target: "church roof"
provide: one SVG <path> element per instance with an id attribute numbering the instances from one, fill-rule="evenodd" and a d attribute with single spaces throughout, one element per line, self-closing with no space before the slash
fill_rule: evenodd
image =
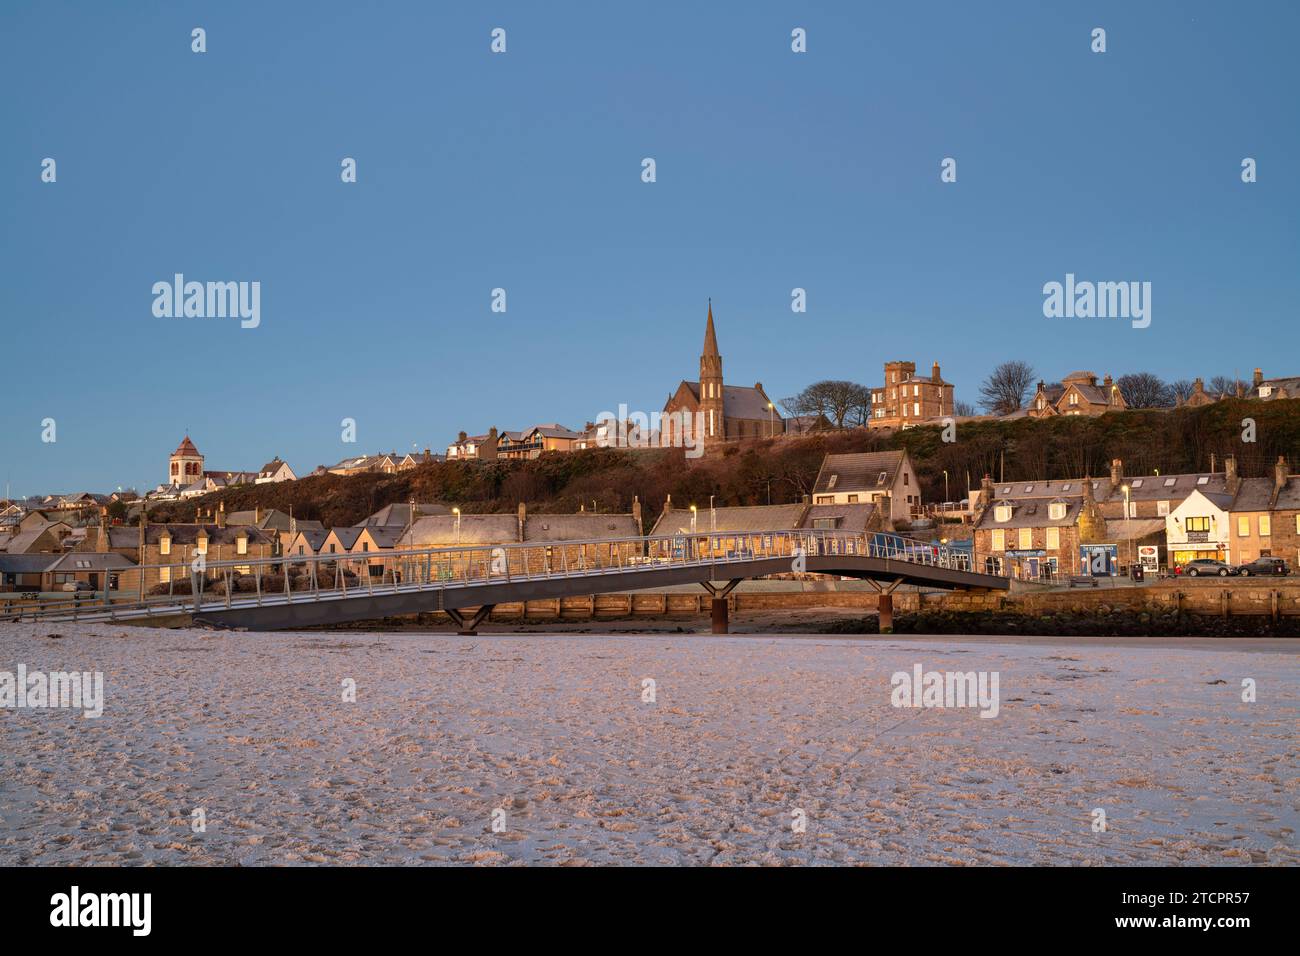
<path id="1" fill-rule="evenodd" d="M 723 414 L 726 419 L 761 420 L 772 420 L 778 422 L 785 420 L 780 411 L 775 409 L 775 402 L 772 409 L 768 408 L 768 399 L 763 392 L 756 387 L 724 385 L 723 390 L 724 407 Z M 697 401 L 700 399 L 700 383 L 693 381 L 683 381 Z"/>
<path id="2" fill-rule="evenodd" d="M 173 457 L 181 456 L 200 457 L 199 452 L 187 434 L 181 443 L 173 453 Z"/>

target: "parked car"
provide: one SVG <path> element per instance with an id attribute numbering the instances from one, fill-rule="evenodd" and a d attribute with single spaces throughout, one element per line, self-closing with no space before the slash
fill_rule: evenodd
<path id="1" fill-rule="evenodd" d="M 67 592 L 93 591 L 94 589 L 90 583 L 86 582 L 65 582 L 62 586 L 62 591 Z"/>
<path id="2" fill-rule="evenodd" d="M 1290 567 L 1282 557 L 1258 557 L 1253 561 L 1240 565 L 1237 570 L 1239 574 L 1244 576 L 1259 575 L 1289 575 L 1291 571 Z"/>
<path id="3" fill-rule="evenodd" d="M 1227 576 L 1236 573 L 1236 569 L 1225 562 L 1214 559 L 1195 559 L 1176 569 L 1176 573 L 1192 577 L 1207 575 Z"/>

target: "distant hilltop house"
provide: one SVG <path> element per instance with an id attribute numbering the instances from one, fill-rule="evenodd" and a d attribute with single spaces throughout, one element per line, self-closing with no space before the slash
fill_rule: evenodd
<path id="1" fill-rule="evenodd" d="M 259 471 L 255 483 L 262 484 L 296 480 L 296 476 L 288 464 L 278 457 L 263 465 Z"/>
<path id="2" fill-rule="evenodd" d="M 771 437 L 784 434 L 785 420 L 758 381 L 753 387 L 728 385 L 724 383 L 722 358 L 718 346 L 710 302 L 708 309 L 702 354 L 699 361 L 699 381 L 681 381 L 664 405 L 664 445 L 681 445 L 677 432 L 682 425 L 668 416 L 686 413 L 692 416 L 692 423 L 700 421 L 705 442 Z M 692 434 L 693 441 L 701 436 Z"/>
<path id="3" fill-rule="evenodd" d="M 1254 368 L 1252 385 L 1247 397 L 1263 400 L 1271 400 L 1293 398 L 1300 398 L 1300 376 L 1281 377 L 1270 379 L 1265 379 L 1261 368 Z"/>
<path id="4" fill-rule="evenodd" d="M 1107 412 L 1127 409 L 1127 405 L 1119 387 L 1108 374 L 1099 385 L 1095 373 L 1088 371 L 1076 371 L 1065 377 L 1059 386 L 1047 386 L 1040 379 L 1036 392 L 1027 409 L 1008 417 L 1018 417 L 1022 414 L 1035 418 L 1045 418 L 1059 415 L 1074 416 L 1097 416 Z"/>
<path id="5" fill-rule="evenodd" d="M 869 428 L 907 428 L 922 424 L 930 424 L 954 415 L 954 386 L 941 378 L 939 362 L 933 362 L 930 377 L 917 377 L 915 363 L 911 361 L 891 361 L 884 364 L 885 385 L 871 389 L 871 409 L 868 421 Z"/>
<path id="6" fill-rule="evenodd" d="M 448 445 L 446 452 L 446 461 L 469 460 L 495 460 L 498 456 L 499 435 L 496 428 L 492 427 L 485 435 L 468 436 L 464 431 L 460 432 L 456 441 Z"/>

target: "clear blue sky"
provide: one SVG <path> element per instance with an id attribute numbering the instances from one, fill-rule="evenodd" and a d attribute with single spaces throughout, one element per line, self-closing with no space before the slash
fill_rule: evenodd
<path id="1" fill-rule="evenodd" d="M 707 297 L 712 296 L 727 380 L 786 396 L 823 377 L 878 384 L 884 359 L 938 360 L 964 400 L 999 360 L 1025 358 L 1049 381 L 1080 367 L 1111 375 L 1146 369 L 1167 378 L 1300 371 L 1300 181 L 1297 177 L 1300 3 L 489 3 L 7 2 L 0 11 L 0 176 L 3 350 L 0 474 L 16 494 L 154 486 L 165 478 L 166 458 L 187 429 L 212 468 L 253 469 L 278 453 L 301 473 L 354 453 L 443 446 L 458 433 L 558 421 L 577 428 L 606 408 L 657 410 L 681 378 L 696 378 Z M 1153 324 L 1142 331 L 1123 321 L 1043 318 L 1041 286 L 1070 272 L 1082 279 L 1153 282 Z M 179 271 L 191 279 L 261 281 L 261 327 L 242 330 L 236 320 L 154 318 L 151 286 Z M 342 157 L 357 158 L 359 183 L 340 182 Z M 939 182 L 941 159 L 958 159 L 958 183 Z M 491 55 L 489 31 L 506 28 L 508 53 Z M 808 313 L 790 312 L 790 289 L 807 288 Z M 341 418 L 357 419 L 358 444 L 340 442 Z M 793 27 L 807 28 L 809 53 L 790 52 Z M 1257 158 L 1259 182 L 1241 183 L 1240 161 Z M 641 183 L 641 158 L 657 160 L 658 183 Z M 207 54 L 189 51 L 194 26 L 207 29 Z M 40 182 L 42 158 L 56 158 L 58 183 Z M 492 288 L 507 289 L 508 312 L 489 311 Z M 1107 29 L 1107 53 L 1089 51 L 1094 26 Z M 41 443 L 43 418 L 57 420 L 57 443 Z"/>

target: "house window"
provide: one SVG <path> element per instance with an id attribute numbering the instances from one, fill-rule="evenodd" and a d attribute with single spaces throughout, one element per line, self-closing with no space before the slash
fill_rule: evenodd
<path id="1" fill-rule="evenodd" d="M 821 495 L 816 497 L 815 502 L 817 504 L 834 504 L 834 495 Z"/>
<path id="2" fill-rule="evenodd" d="M 1005 531 L 1002 529 L 994 529 L 991 534 L 991 550 L 996 551 L 1005 551 Z"/>
<path id="3" fill-rule="evenodd" d="M 1069 403 L 1072 406 L 1076 406 L 1078 403 L 1078 393 L 1071 392 Z"/>
<path id="4" fill-rule="evenodd" d="M 1176 483 L 1176 478 L 1170 477 L 1165 479 L 1164 483 L 1164 487 L 1173 487 Z"/>
<path id="5" fill-rule="evenodd" d="M 1131 486 L 1134 488 L 1138 488 L 1142 487 L 1143 483 L 1143 479 L 1139 478 L 1132 481 Z"/>
<path id="6" fill-rule="evenodd" d="M 206 536 L 198 539 L 196 545 L 196 551 L 197 553 L 206 555 L 208 548 L 208 540 Z"/>
<path id="7" fill-rule="evenodd" d="M 1072 488 L 1072 483 L 1066 483 L 1062 485 L 1062 490 L 1067 492 Z"/>
<path id="8" fill-rule="evenodd" d="M 369 542 L 362 542 L 362 552 L 369 552 Z"/>
<path id="9" fill-rule="evenodd" d="M 1046 549 L 1059 549 L 1060 545 L 1060 529 L 1055 527 L 1050 527 L 1046 529 Z"/>
<path id="10" fill-rule="evenodd" d="M 1022 550 L 1028 550 L 1033 548 L 1033 535 L 1032 528 L 1021 528 L 1019 531 L 1019 548 Z"/>
<path id="11" fill-rule="evenodd" d="M 848 503 L 853 504 L 859 502 L 859 496 L 856 494 L 851 494 L 847 496 Z"/>
<path id="12" fill-rule="evenodd" d="M 1170 509 L 1170 502 L 1166 500 L 1157 502 L 1157 516 L 1168 516 Z"/>
<path id="13" fill-rule="evenodd" d="M 160 568 L 160 583 L 169 583 L 171 580 L 171 573 L 172 569 L 168 564 Z"/>
<path id="14" fill-rule="evenodd" d="M 920 413 L 920 403 L 913 403 L 913 415 L 919 417 Z"/>
<path id="15" fill-rule="evenodd" d="M 1049 505 L 1049 518 L 1052 520 L 1060 520 L 1064 518 L 1067 510 L 1066 504 L 1059 502 L 1054 502 Z"/>
<path id="16" fill-rule="evenodd" d="M 246 536 L 241 536 L 236 539 L 236 551 L 237 555 L 246 555 L 248 552 L 248 540 Z"/>
<path id="17" fill-rule="evenodd" d="M 1258 519 L 1258 532 L 1261 537 L 1266 536 L 1271 536 L 1271 518 L 1267 515 L 1261 515 Z"/>
<path id="18" fill-rule="evenodd" d="M 999 522 L 1005 522 L 1010 520 L 1012 509 L 1010 505 L 998 505 L 995 509 L 995 520 Z"/>
<path id="19" fill-rule="evenodd" d="M 1250 521 L 1248 516 L 1242 516 L 1238 518 L 1238 537 L 1248 537 L 1250 534 Z"/>
<path id="20" fill-rule="evenodd" d="M 303 545 L 299 545 L 298 550 L 298 554 L 303 556 L 304 552 L 304 547 Z"/>
<path id="21" fill-rule="evenodd" d="M 1209 476 L 1204 475 L 1197 478 L 1197 485 L 1204 485 L 1208 484 Z M 1172 482 L 1167 482 L 1167 484 L 1171 484 Z"/>
<path id="22" fill-rule="evenodd" d="M 171 551 L 171 541 L 170 537 L 162 537 L 159 542 L 159 551 L 161 555 L 170 555 Z"/>
<path id="23" fill-rule="evenodd" d="M 1209 520 L 1208 516 L 1191 516 L 1186 519 L 1186 530 L 1190 532 L 1194 531 L 1201 532 L 1209 532 Z"/>
<path id="24" fill-rule="evenodd" d="M 909 485 L 909 476 L 906 472 L 903 475 L 903 485 L 905 486 Z"/>

